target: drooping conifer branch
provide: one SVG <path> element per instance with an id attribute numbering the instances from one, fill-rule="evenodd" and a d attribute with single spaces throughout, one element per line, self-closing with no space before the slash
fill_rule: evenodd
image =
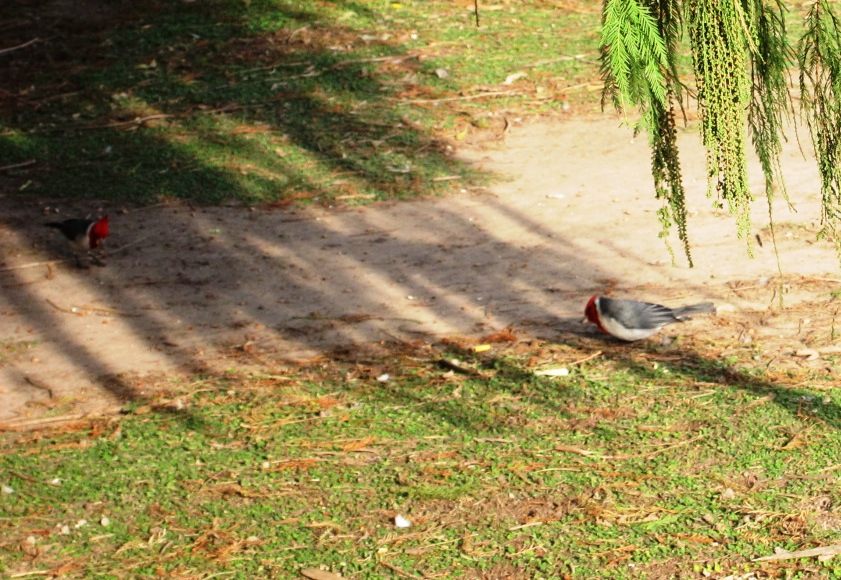
<path id="1" fill-rule="evenodd" d="M 665 203 L 658 214 L 666 231 L 675 226 L 691 266 L 692 262 L 687 231 L 685 201 L 676 136 L 676 105 L 680 105 L 684 87 L 678 69 L 678 58 L 684 25 L 692 58 L 693 89 L 701 119 L 701 133 L 706 154 L 709 195 L 736 218 L 738 235 L 747 239 L 749 254 L 752 243 L 750 209 L 754 196 L 748 185 L 747 160 L 748 133 L 763 170 L 769 217 L 776 191 L 787 197 L 779 162 L 786 121 L 793 117 L 789 92 L 788 69 L 799 64 L 801 100 L 816 152 L 822 185 L 823 219 L 822 236 L 832 237 L 841 257 L 841 26 L 830 8 L 829 0 L 815 0 L 806 21 L 806 30 L 795 51 L 787 36 L 785 22 L 787 11 L 781 0 L 604 0 L 602 41 L 602 73 L 605 83 L 605 97 L 626 114 L 634 108 L 640 116 L 634 130 L 645 130 L 650 138 L 655 195 Z"/>

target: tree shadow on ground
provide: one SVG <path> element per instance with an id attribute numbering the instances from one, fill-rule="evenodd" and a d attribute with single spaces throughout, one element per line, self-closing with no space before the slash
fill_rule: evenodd
<path id="1" fill-rule="evenodd" d="M 120 400 L 142 398 L 142 389 L 132 389 L 125 378 L 116 381 L 102 379 L 137 372 L 216 373 L 228 367 L 282 369 L 287 361 L 311 357 L 335 345 L 361 345 L 385 339 L 434 340 L 434 336 L 490 331 L 527 319 L 548 329 L 561 324 L 574 328 L 580 316 L 561 316 L 553 298 L 559 282 L 581 269 L 581 261 L 567 241 L 535 226 L 529 217 L 509 209 L 496 218 L 530 230 L 535 240 L 514 245 L 499 237 L 494 229 L 482 230 L 468 210 L 409 203 L 394 207 L 327 214 L 310 220 L 291 211 L 249 211 L 227 208 L 192 208 L 171 204 L 112 216 L 113 243 L 118 248 L 106 267 L 83 271 L 48 262 L 21 262 L 20 249 L 31 245 L 57 254 L 62 251 L 60 237 L 38 225 L 43 203 L 0 200 L 7 209 L 6 230 L 18 239 L 2 239 L 2 308 L 11 318 L 0 341 L 35 341 L 28 362 L 24 353 L 14 361 L 29 370 L 17 372 L 25 379 L 12 381 L 21 390 L 30 389 L 25 376 L 48 382 L 56 380 L 55 373 L 98 384 Z M 482 211 L 504 212 L 492 204 L 482 206 Z M 52 368 L 53 377 L 36 378 Z M 36 359 L 51 363 L 43 368 Z M 596 278 L 604 273 L 593 267 Z M 402 224 L 396 230 L 391 218 Z"/>
<path id="2" fill-rule="evenodd" d="M 420 407 L 448 426 L 469 433 L 496 431 L 505 436 L 516 435 L 528 424 L 521 409 L 522 403 L 539 407 L 541 416 L 548 412 L 562 424 L 577 426 L 581 421 L 599 423 L 601 413 L 622 415 L 621 409 L 639 396 L 638 392 L 628 391 L 627 384 L 683 392 L 688 400 L 700 395 L 715 397 L 722 409 L 748 409 L 761 404 L 775 405 L 783 413 L 805 422 L 819 422 L 836 429 L 841 428 L 841 406 L 816 391 L 792 386 L 756 370 L 738 369 L 710 355 L 681 347 L 658 347 L 648 344 L 614 344 L 611 339 L 601 340 L 564 332 L 553 342 L 530 339 L 521 341 L 515 346 L 502 345 L 493 348 L 507 354 L 476 354 L 471 347 L 448 344 L 402 343 L 389 345 L 387 349 L 341 348 L 332 351 L 331 360 L 341 365 L 351 365 L 352 373 L 364 382 L 359 392 L 379 405 Z M 534 372 L 543 367 L 562 368 L 565 364 L 556 360 L 560 351 L 567 357 L 591 358 L 615 367 L 618 381 L 612 412 L 604 410 L 604 401 L 611 398 L 610 372 L 601 363 L 596 370 L 587 365 L 565 365 L 570 374 L 557 377 L 542 376 Z M 730 428 L 731 416 L 727 425 L 709 425 L 713 431 Z M 774 431 L 774 424 L 750 427 Z M 667 405 L 672 396 L 663 399 Z"/>
<path id="3" fill-rule="evenodd" d="M 362 38 L 361 30 L 335 22 L 327 11 L 294 9 L 257 1 L 244 10 L 238 2 L 169 3 L 86 0 L 39 3 L 15 0 L 0 8 L 6 46 L 32 44 L 0 56 L 0 74 L 4 79 L 0 108 L 4 132 L 0 139 L 0 159 L 9 188 L 25 189 L 28 195 L 104 198 L 143 202 L 180 198 L 200 202 L 312 199 L 327 202 L 338 195 L 345 199 L 400 198 L 431 190 L 435 177 L 468 176 L 469 168 L 451 157 L 447 145 L 414 124 L 394 98 L 406 86 L 414 87 L 422 65 L 398 43 Z M 356 26 L 372 15 L 366 7 L 351 2 L 344 5 Z"/>

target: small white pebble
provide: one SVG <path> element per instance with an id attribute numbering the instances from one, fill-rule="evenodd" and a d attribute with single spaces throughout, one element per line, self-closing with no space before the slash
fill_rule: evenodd
<path id="1" fill-rule="evenodd" d="M 390 379 L 390 375 L 387 373 L 381 374 L 383 375 L 378 376 L 376 380 L 380 382 L 386 382 Z"/>
<path id="2" fill-rule="evenodd" d="M 111 523 L 109 518 L 106 516 L 102 516 L 101 520 L 100 521 L 100 525 L 104 527 L 108 527 Z"/>
<path id="3" fill-rule="evenodd" d="M 7 494 L 12 494 L 16 491 L 10 486 L 6 485 L 2 485 L 2 493 Z"/>
<path id="4" fill-rule="evenodd" d="M 411 522 L 401 515 L 398 514 L 395 518 L 395 526 L 399 528 L 407 528 L 411 526 Z"/>

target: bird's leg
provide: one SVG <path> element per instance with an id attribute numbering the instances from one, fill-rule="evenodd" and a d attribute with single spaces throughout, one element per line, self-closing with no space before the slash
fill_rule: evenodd
<path id="1" fill-rule="evenodd" d="M 92 252 L 89 252 L 88 256 L 89 256 L 91 263 L 99 267 L 105 267 L 106 263 L 98 256 Z"/>
<path id="2" fill-rule="evenodd" d="M 87 269 L 91 266 L 90 265 L 84 262 L 79 255 L 79 254 L 74 253 L 75 263 L 76 261 L 76 267 L 80 269 Z"/>

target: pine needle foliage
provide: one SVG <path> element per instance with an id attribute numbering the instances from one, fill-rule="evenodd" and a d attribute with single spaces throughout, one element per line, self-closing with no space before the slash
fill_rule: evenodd
<path id="1" fill-rule="evenodd" d="M 647 7 L 634 0 L 605 0 L 602 34 L 602 42 L 610 52 L 610 58 L 603 61 L 616 88 L 612 92 L 617 106 L 624 108 L 632 104 L 656 101 L 662 105 L 666 99 L 665 80 L 663 72 L 668 66 L 665 38 L 660 33 L 657 20 Z"/>
<path id="2" fill-rule="evenodd" d="M 789 90 L 789 68 L 799 64 L 802 105 L 816 150 L 822 182 L 823 228 L 820 234 L 833 238 L 841 256 L 841 54 L 841 26 L 829 6 L 830 0 L 816 0 L 808 14 L 806 31 L 795 49 L 788 40 L 785 23 L 787 11 L 781 0 L 604 0 L 602 35 L 602 73 L 605 83 L 605 94 L 624 115 L 634 108 L 640 116 L 635 129 L 647 131 L 652 149 L 652 171 L 656 196 L 665 203 L 659 212 L 664 237 L 675 226 L 690 267 L 692 263 L 676 130 L 678 109 L 686 92 L 695 95 L 701 121 L 701 134 L 706 153 L 708 192 L 717 207 L 726 207 L 735 218 L 739 236 L 747 240 L 748 254 L 752 254 L 750 209 L 755 197 L 748 184 L 747 155 L 748 135 L 761 164 L 770 219 L 773 199 L 778 191 L 788 200 L 780 165 L 784 127 L 793 114 Z M 679 53 L 684 41 L 688 40 L 694 87 L 683 86 L 678 68 Z"/>
<path id="3" fill-rule="evenodd" d="M 701 133 L 706 152 L 708 195 L 717 194 L 717 200 L 725 199 L 731 214 L 736 217 L 738 234 L 743 237 L 750 233 L 750 205 L 753 200 L 747 181 L 747 161 L 745 156 L 747 111 L 750 98 L 750 84 L 746 74 L 747 66 L 748 31 L 745 26 L 744 12 L 739 2 L 712 0 L 690 0 L 686 4 L 689 21 L 689 34 L 696 78 L 698 102 L 701 115 Z"/>
<path id="4" fill-rule="evenodd" d="M 789 97 L 789 83 L 788 66 L 794 59 L 794 52 L 787 41 L 785 22 L 785 8 L 780 1 L 769 5 L 761 0 L 754 0 L 756 20 L 752 42 L 756 49 L 756 58 L 751 59 L 751 102 L 748 111 L 748 123 L 753 142 L 765 179 L 765 192 L 770 206 L 778 187 L 788 201 L 782 177 L 779 159 L 782 149 L 784 121 L 793 114 Z"/>
<path id="5" fill-rule="evenodd" d="M 782 273 L 777 246 L 774 224 L 773 203 L 778 188 L 791 206 L 785 186 L 779 161 L 782 150 L 782 142 L 785 118 L 794 115 L 790 104 L 788 66 L 794 59 L 794 52 L 787 41 L 784 15 L 787 11 L 781 2 L 766 3 L 761 0 L 755 0 L 756 26 L 753 30 L 753 41 L 757 58 L 750 59 L 752 88 L 750 106 L 748 110 L 748 123 L 754 147 L 764 175 L 766 197 L 772 243 L 777 257 L 778 270 Z"/>
<path id="6" fill-rule="evenodd" d="M 822 228 L 818 236 L 831 239 L 841 257 L 841 241 L 839 237 L 839 223 L 841 219 L 841 37 L 838 20 L 831 10 L 827 2 L 819 1 L 812 5 L 806 20 L 806 29 L 800 43 L 798 53 L 800 72 L 799 82 L 803 109 L 816 152 L 821 183 L 822 209 Z"/>
<path id="7" fill-rule="evenodd" d="M 676 111 L 682 90 L 677 71 L 677 49 L 682 32 L 679 6 L 675 0 L 655 0 L 644 2 L 633 0 L 605 0 L 601 40 L 603 49 L 602 72 L 605 83 L 604 97 L 612 100 L 615 107 L 623 111 L 634 106 L 642 113 L 636 131 L 647 131 L 652 152 L 652 171 L 657 199 L 663 200 L 663 205 L 658 211 L 659 220 L 663 228 L 661 233 L 674 260 L 668 236 L 672 226 L 676 226 L 689 264 L 693 264 L 686 225 L 685 191 L 683 185 L 677 142 Z"/>

